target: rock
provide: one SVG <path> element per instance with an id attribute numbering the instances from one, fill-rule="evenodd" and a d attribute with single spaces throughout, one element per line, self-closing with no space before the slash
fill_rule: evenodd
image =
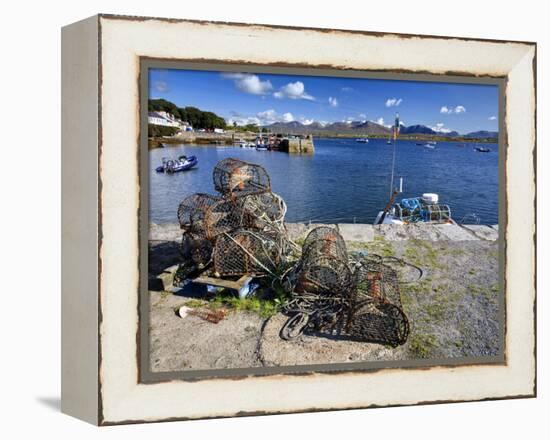
<path id="1" fill-rule="evenodd" d="M 344 240 L 347 241 L 368 242 L 374 240 L 374 225 L 360 224 L 338 224 L 337 227 Z"/>
<path id="2" fill-rule="evenodd" d="M 497 241 L 499 236 L 498 227 L 496 230 L 492 227 L 483 225 L 462 225 L 462 229 L 463 228 L 469 231 L 473 234 L 480 239 L 492 241 Z"/>

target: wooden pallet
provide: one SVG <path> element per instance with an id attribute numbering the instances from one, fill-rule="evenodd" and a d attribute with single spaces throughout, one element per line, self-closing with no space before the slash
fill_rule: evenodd
<path id="1" fill-rule="evenodd" d="M 234 290 L 238 292 L 240 298 L 243 298 L 247 296 L 250 290 L 250 283 L 253 278 L 249 275 L 244 275 L 236 280 L 229 280 L 210 276 L 210 272 L 206 271 L 199 276 L 190 280 L 190 281 L 194 283 L 217 287 Z M 181 289 L 173 286 L 174 276 L 179 266 L 175 265 L 165 269 L 158 277 L 161 281 L 164 287 L 164 290 L 172 292 L 180 291 Z"/>
<path id="2" fill-rule="evenodd" d="M 245 298 L 248 294 L 250 290 L 250 283 L 253 278 L 248 275 L 242 275 L 239 279 L 235 281 L 229 280 L 208 276 L 204 274 L 200 276 L 191 280 L 191 281 L 195 283 L 208 285 L 216 287 L 220 287 L 237 291 L 240 298 Z"/>

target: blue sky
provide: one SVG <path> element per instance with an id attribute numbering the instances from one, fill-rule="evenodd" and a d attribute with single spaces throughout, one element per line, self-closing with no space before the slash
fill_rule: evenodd
<path id="1" fill-rule="evenodd" d="M 352 120 L 368 120 L 391 126 L 397 111 L 404 125 L 422 124 L 443 132 L 455 130 L 462 134 L 479 130 L 498 131 L 498 86 L 392 80 L 388 80 L 253 73 L 237 73 L 172 69 L 151 69 L 149 73 L 150 98 L 165 98 L 180 107 L 194 106 L 206 111 L 212 111 L 223 117 L 231 124 L 235 120 L 238 124 L 255 123 L 265 125 L 275 122 L 296 120 L 306 124 L 315 121 L 323 123 Z"/>

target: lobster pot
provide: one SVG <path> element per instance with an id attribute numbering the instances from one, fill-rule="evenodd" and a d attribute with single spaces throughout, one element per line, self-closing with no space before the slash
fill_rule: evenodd
<path id="1" fill-rule="evenodd" d="M 382 263 L 382 258 L 364 258 L 357 266 L 354 272 L 355 284 L 357 291 L 359 297 L 365 296 L 385 302 L 389 302 L 401 306 L 401 299 L 397 272 L 389 266 Z"/>
<path id="2" fill-rule="evenodd" d="M 422 215 L 423 221 L 445 222 L 451 219 L 451 211 L 449 205 L 431 204 L 423 204 Z"/>
<path id="3" fill-rule="evenodd" d="M 258 276 L 270 273 L 274 273 L 283 261 L 283 257 L 286 251 L 286 242 L 282 236 L 278 234 L 243 229 L 219 235 L 214 246 L 213 254 L 214 270 L 218 276 L 240 276 L 245 274 Z"/>
<path id="4" fill-rule="evenodd" d="M 326 295 L 348 297 L 354 293 L 354 277 L 346 261 L 336 258 L 331 255 L 309 253 L 306 258 L 301 261 L 295 290 L 299 293 L 306 293 L 304 292 Z"/>
<path id="5" fill-rule="evenodd" d="M 310 258 L 316 258 L 320 256 L 330 256 L 342 261 L 347 261 L 348 259 L 347 251 L 345 241 L 336 229 L 325 226 L 321 226 L 312 230 L 307 236 L 302 247 L 302 257 L 304 260 Z"/>
<path id="6" fill-rule="evenodd" d="M 269 175 L 265 169 L 259 165 L 254 164 L 231 158 L 227 158 L 218 162 L 214 168 L 213 173 L 213 180 L 215 189 L 223 195 L 233 198 L 250 194 L 255 194 L 270 191 L 271 188 Z"/>
<path id="7" fill-rule="evenodd" d="M 284 218 L 286 214 L 287 208 L 286 204 L 280 196 L 271 192 L 264 192 L 262 193 L 251 194 L 237 199 L 238 203 L 241 208 L 255 218 L 254 224 L 257 228 L 262 229 L 269 227 L 270 225 L 279 228 L 284 225 Z"/>
<path id="8" fill-rule="evenodd" d="M 252 215 L 230 200 L 222 199 L 210 206 L 205 210 L 202 223 L 205 235 L 208 239 L 213 240 L 221 234 L 233 231 L 240 228 L 252 227 L 254 222 Z"/>
<path id="9" fill-rule="evenodd" d="M 426 203 L 426 201 L 420 198 L 413 198 L 409 199 L 404 199 L 399 203 L 394 206 L 394 215 L 401 220 L 409 223 L 422 222 L 445 222 L 451 219 L 451 211 L 448 205 L 433 203 Z"/>
<path id="10" fill-rule="evenodd" d="M 200 235 L 205 235 L 204 218 L 206 211 L 213 205 L 221 200 L 220 198 L 208 194 L 200 193 L 196 193 L 185 198 L 180 204 L 178 208 L 178 218 L 181 228 L 187 231 Z"/>
<path id="11" fill-rule="evenodd" d="M 342 333 L 349 338 L 356 341 L 385 344 L 396 347 L 405 343 L 408 337 L 410 329 L 408 320 L 402 309 L 394 304 L 375 301 L 366 301 L 356 309 L 351 320 L 347 324 L 343 326 Z"/>
<path id="12" fill-rule="evenodd" d="M 182 240 L 180 246 L 180 252 L 183 260 L 186 265 L 201 269 L 207 265 L 211 261 L 213 247 L 212 242 L 203 236 L 195 234 L 191 232 L 185 232 L 182 237 Z"/>

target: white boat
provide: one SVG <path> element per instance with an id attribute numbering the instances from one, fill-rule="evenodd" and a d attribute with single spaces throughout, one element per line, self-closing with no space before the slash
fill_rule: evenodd
<path id="1" fill-rule="evenodd" d="M 425 193 L 420 197 L 406 198 L 397 203 L 393 204 L 393 196 L 389 203 L 390 207 L 379 212 L 375 220 L 374 224 L 401 224 L 399 225 L 414 223 L 434 223 L 438 224 L 445 223 L 455 223 L 451 215 L 451 210 L 448 205 L 439 203 L 438 195 L 434 193 Z"/>
<path id="2" fill-rule="evenodd" d="M 366 138 L 360 138 L 356 139 L 356 142 L 361 143 L 368 143 L 369 141 L 369 139 L 365 137 Z"/>
<path id="3" fill-rule="evenodd" d="M 421 197 L 407 198 L 403 199 L 399 202 L 395 203 L 396 196 L 403 192 L 403 179 L 399 178 L 399 188 L 394 188 L 393 184 L 394 180 L 395 162 L 396 149 L 394 145 L 391 170 L 390 189 L 390 198 L 383 210 L 379 212 L 374 222 L 375 225 L 384 224 L 397 224 L 401 225 L 405 224 L 422 222 L 427 223 L 454 223 L 451 217 L 451 211 L 449 205 L 440 204 L 438 195 L 434 193 L 424 193 Z M 393 129 L 395 134 L 399 132 L 399 116 L 397 113 Z M 428 148 L 435 148 L 434 145 L 423 144 Z"/>

